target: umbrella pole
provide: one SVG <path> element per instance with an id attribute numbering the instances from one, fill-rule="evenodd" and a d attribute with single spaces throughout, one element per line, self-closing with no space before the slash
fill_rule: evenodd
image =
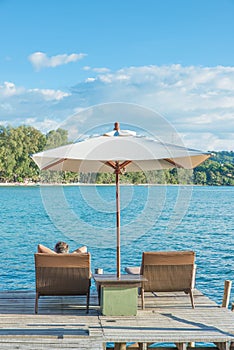
<path id="1" fill-rule="evenodd" d="M 117 258 L 117 278 L 120 278 L 121 274 L 120 269 L 121 269 L 120 262 L 120 254 L 121 256 L 120 249 L 120 195 L 119 180 L 119 176 L 120 172 L 118 168 L 117 168 L 115 173 L 116 175 L 116 220 L 117 246 L 117 252 L 116 250 Z"/>

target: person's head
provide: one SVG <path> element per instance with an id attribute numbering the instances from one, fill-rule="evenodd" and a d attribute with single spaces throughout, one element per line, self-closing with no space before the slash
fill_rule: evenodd
<path id="1" fill-rule="evenodd" d="M 67 243 L 60 241 L 58 242 L 57 242 L 54 249 L 56 253 L 68 253 L 69 251 L 69 247 Z"/>

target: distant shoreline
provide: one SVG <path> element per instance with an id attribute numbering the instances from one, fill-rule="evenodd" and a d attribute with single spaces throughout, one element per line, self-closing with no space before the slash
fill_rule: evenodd
<path id="1" fill-rule="evenodd" d="M 14 182 L 16 183 L 11 182 L 13 183 L 0 183 L 0 187 L 30 187 L 49 186 L 115 186 L 115 183 L 109 184 L 105 184 L 87 183 L 20 183 Z M 134 186 L 134 184 L 130 184 L 126 183 L 127 184 L 120 184 L 123 185 L 130 186 Z M 135 185 L 138 186 L 146 186 L 149 184 L 138 184 L 140 185 Z"/>
<path id="2" fill-rule="evenodd" d="M 65 187 L 74 186 L 111 186 L 115 187 L 115 183 L 110 184 L 106 184 L 86 183 L 36 183 L 25 183 L 14 182 L 10 183 L 0 183 L 0 187 L 36 187 L 57 186 L 67 186 Z M 124 186 L 145 186 L 143 187 L 152 186 L 164 186 L 179 187 L 177 186 L 189 187 L 193 186 L 198 187 L 209 187 L 209 185 L 187 184 L 138 184 L 122 183 L 119 185 Z M 233 187 L 231 186 L 224 186 L 227 187 Z M 218 187 L 220 186 L 216 186 L 214 187 Z"/>
<path id="3" fill-rule="evenodd" d="M 20 183 L 14 182 L 16 183 L 0 183 L 0 187 L 17 187 L 15 186 L 22 187 L 30 187 L 49 186 L 115 186 L 115 183 L 107 184 L 88 183 Z M 123 183 L 120 185 L 129 186 L 144 186 L 153 185 L 157 186 L 162 185 L 167 185 L 165 184 L 137 184 Z"/>

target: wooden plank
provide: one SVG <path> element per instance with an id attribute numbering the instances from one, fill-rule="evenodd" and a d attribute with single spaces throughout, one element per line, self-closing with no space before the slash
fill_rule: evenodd
<path id="1" fill-rule="evenodd" d="M 229 304 L 231 291 L 232 281 L 228 280 L 226 280 L 224 284 L 224 292 L 223 296 L 222 307 L 223 307 L 227 308 Z"/>
<path id="2" fill-rule="evenodd" d="M 194 342 L 216 343 L 219 350 L 227 350 L 230 341 L 234 341 L 234 313 L 227 309 L 219 307 L 200 292 L 195 290 L 195 298 L 196 310 L 191 309 L 189 297 L 183 293 L 157 293 L 156 296 L 146 292 L 146 310 L 141 310 L 139 297 L 138 302 L 139 308 L 136 316 L 126 316 L 122 317 L 112 316 L 101 316 L 96 293 L 90 297 L 93 302 L 89 315 L 85 314 L 85 297 L 46 297 L 39 299 L 40 305 L 38 316 L 34 314 L 34 301 L 35 293 L 31 292 L 0 292 L 0 349 L 20 349 L 24 350 L 53 349 L 104 349 L 109 342 L 116 343 L 124 347 L 126 343 L 138 343 L 138 349 L 147 349 L 147 343 L 163 343 L 166 350 L 170 344 L 178 344 L 179 349 L 184 349 L 189 343 Z"/>

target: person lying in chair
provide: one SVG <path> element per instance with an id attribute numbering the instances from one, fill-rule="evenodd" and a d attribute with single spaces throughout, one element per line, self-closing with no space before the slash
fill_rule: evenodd
<path id="1" fill-rule="evenodd" d="M 77 249 L 69 254 L 69 247 L 67 243 L 61 241 L 56 243 L 54 250 L 46 247 L 40 244 L 38 246 L 38 253 L 34 254 L 36 278 L 36 282 L 35 313 L 38 313 L 38 301 L 41 296 L 86 295 L 86 312 L 89 312 L 90 287 L 91 285 L 91 275 L 90 264 L 91 256 L 89 252 L 84 253 L 88 248 L 84 246 Z"/>
<path id="2" fill-rule="evenodd" d="M 38 253 L 58 254 L 65 253 L 69 253 L 69 245 L 65 242 L 60 241 L 58 242 L 57 242 L 54 248 L 54 250 L 49 249 L 51 248 L 46 247 L 41 244 L 38 245 Z M 83 246 L 71 252 L 72 253 L 87 253 L 87 246 Z"/>

